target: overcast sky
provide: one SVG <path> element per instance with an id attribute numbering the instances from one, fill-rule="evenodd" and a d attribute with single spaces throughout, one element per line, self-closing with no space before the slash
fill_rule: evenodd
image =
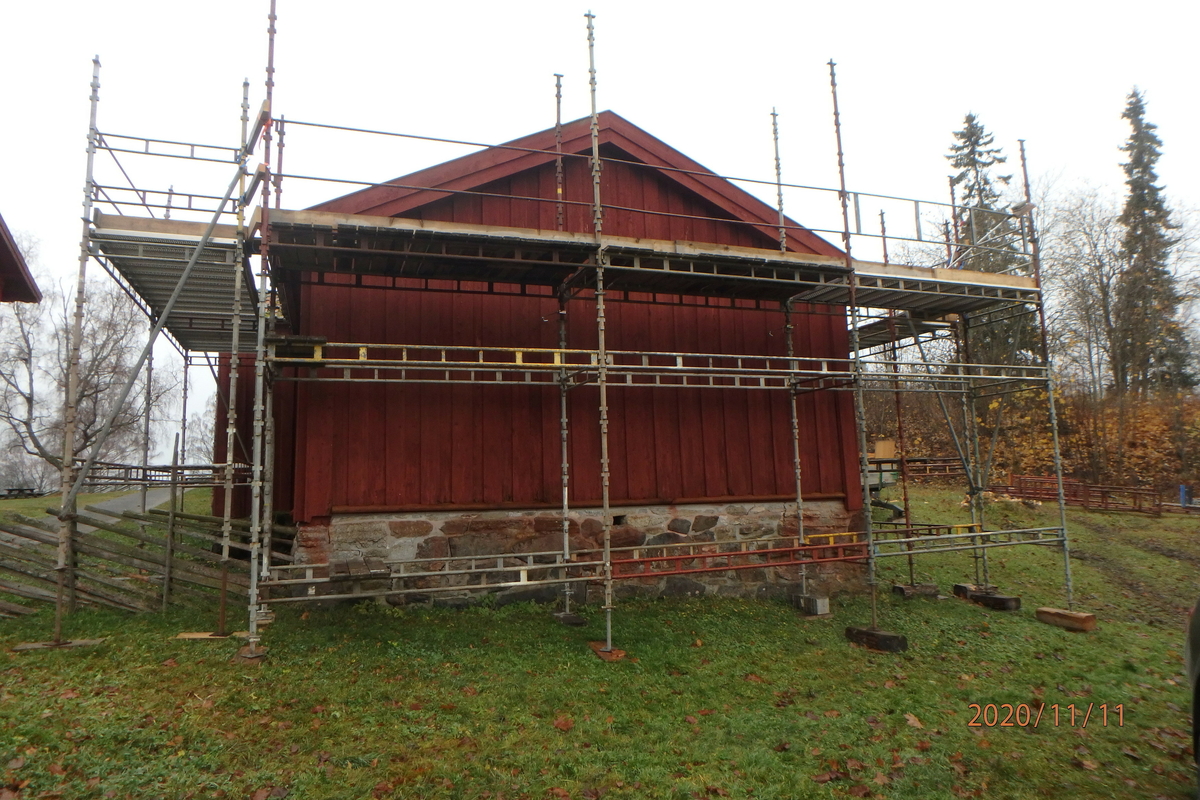
<path id="1" fill-rule="evenodd" d="M 1025 138 L 1035 179 L 1053 178 L 1060 187 L 1085 182 L 1121 194 L 1120 147 L 1129 130 L 1120 116 L 1131 87 L 1141 87 L 1165 148 L 1159 171 L 1169 200 L 1176 207 L 1200 207 L 1200 148 L 1195 147 L 1198 2 L 1071 2 L 947 3 L 657 2 L 653 0 L 595 0 L 599 102 L 722 175 L 773 177 L 769 110 L 780 111 L 784 180 L 833 187 L 837 179 L 827 60 L 836 59 L 850 189 L 945 201 L 948 145 L 968 110 L 977 114 L 1016 164 L 1017 139 Z M 55 3 L 5 3 L 0 68 L 5 87 L 0 140 L 0 212 L 13 230 L 39 239 L 42 269 L 73 275 L 77 258 L 91 57 L 102 59 L 99 126 L 103 131 L 236 146 L 242 79 L 249 78 L 254 109 L 263 99 L 267 0 L 111 0 L 105 4 L 67 0 Z M 564 73 L 564 118 L 588 113 L 585 4 L 551 1 L 405 3 L 401 2 L 278 0 L 276 113 L 290 118 L 489 142 L 504 141 L 554 124 L 553 72 Z M 468 151 L 401 140 L 318 137 L 293 128 L 288 135 L 285 170 L 372 180 L 388 179 Z M 172 161 L 123 158 L 139 185 L 219 194 L 230 178 L 227 168 L 188 171 Z M 303 207 L 351 188 L 298 182 L 285 186 L 284 206 Z M 804 200 L 788 196 L 789 213 L 805 223 Z"/>

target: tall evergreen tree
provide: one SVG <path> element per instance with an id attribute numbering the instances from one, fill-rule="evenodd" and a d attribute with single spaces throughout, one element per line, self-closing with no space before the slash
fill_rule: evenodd
<path id="1" fill-rule="evenodd" d="M 951 176 L 951 183 L 960 189 L 954 220 L 957 267 L 976 271 L 1003 272 L 1021 268 L 1025 260 L 1018 250 L 1019 237 L 1012 218 L 1004 209 L 1002 189 L 1008 186 L 1012 175 L 995 175 L 994 168 L 1008 161 L 989 132 L 974 113 L 967 113 L 962 130 L 953 132 L 953 142 L 946 157 L 957 172 Z M 1023 364 L 1032 361 L 1039 339 L 1032 314 L 1014 314 L 1014 308 L 974 315 L 969 321 L 971 331 L 968 341 L 971 360 L 978 363 L 1003 364 Z"/>
<path id="2" fill-rule="evenodd" d="M 1121 255 L 1125 263 L 1116 287 L 1113 374 L 1115 389 L 1121 393 L 1128 391 L 1138 394 L 1161 387 L 1193 386 L 1195 381 L 1188 371 L 1188 348 L 1180 318 L 1181 296 L 1170 268 L 1170 255 L 1177 240 L 1170 232 L 1177 227 L 1171 220 L 1155 170 L 1161 151 L 1162 142 L 1156 134 L 1157 126 L 1145 120 L 1144 96 L 1136 88 L 1129 94 L 1123 116 L 1131 125 L 1130 137 L 1120 149 L 1129 156 L 1123 166 L 1128 193 L 1119 221 L 1124 228 Z"/>
<path id="3" fill-rule="evenodd" d="M 960 171 L 951 179 L 954 185 L 962 187 L 961 205 L 991 210 L 997 209 L 1001 197 L 996 184 L 1007 185 L 1013 176 L 992 176 L 991 168 L 1007 161 L 1000 147 L 994 147 L 994 135 L 987 131 L 975 114 L 969 113 L 965 117 L 963 130 L 953 132 L 955 143 L 950 146 L 950 153 L 947 157 L 953 168 Z"/>
<path id="4" fill-rule="evenodd" d="M 1010 216 L 1002 211 L 1002 189 L 1008 185 L 1012 175 L 993 175 L 993 168 L 1007 162 L 1000 147 L 994 146 L 994 135 L 988 132 L 975 114 L 967 113 L 962 129 L 953 133 L 954 140 L 947 158 L 957 173 L 951 177 L 952 184 L 960 189 L 958 202 L 961 207 L 954 215 L 954 238 L 958 247 L 959 267 L 980 271 L 1003 272 L 1016 267 L 1020 260 L 1016 257 L 1014 230 Z"/>

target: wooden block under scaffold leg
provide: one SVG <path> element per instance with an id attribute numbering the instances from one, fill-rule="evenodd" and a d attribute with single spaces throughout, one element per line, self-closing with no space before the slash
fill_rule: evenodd
<path id="1" fill-rule="evenodd" d="M 10 648 L 15 652 L 21 652 L 37 650 L 54 649 L 62 649 L 97 645 L 107 640 L 103 638 L 98 639 L 72 640 L 66 640 L 59 642 L 50 641 L 46 642 L 22 643 Z"/>
<path id="2" fill-rule="evenodd" d="M 586 619 L 572 612 L 568 612 L 558 611 L 553 614 L 554 618 L 562 625 L 577 627 L 586 626 L 588 623 Z"/>
<path id="3" fill-rule="evenodd" d="M 940 593 L 937 585 L 929 583 L 911 585 L 899 584 L 893 585 L 892 590 L 893 594 L 901 595 L 904 599 L 911 599 L 917 597 L 926 597 L 937 598 Z"/>
<path id="4" fill-rule="evenodd" d="M 972 584 L 954 584 L 953 593 L 957 596 L 990 609 L 1004 611 L 1019 611 L 1021 606 L 1021 599 L 1017 596 L 1008 596 L 999 594 L 992 590 L 984 590 Z"/>
<path id="5" fill-rule="evenodd" d="M 865 628 L 847 627 L 845 631 L 846 638 L 851 642 L 873 650 L 884 652 L 903 652 L 907 650 L 908 644 L 905 636 L 889 632 Z"/>
<path id="6" fill-rule="evenodd" d="M 829 604 L 829 599 L 826 597 L 807 595 L 794 595 L 792 598 L 792 603 L 794 607 L 805 615 L 811 617 L 827 617 L 832 616 Z"/>
<path id="7" fill-rule="evenodd" d="M 594 641 L 588 643 L 593 652 L 602 660 L 608 662 L 614 662 L 624 659 L 626 655 L 626 651 L 613 648 L 609 650 L 605 649 L 607 643 L 599 641 Z"/>
<path id="8" fill-rule="evenodd" d="M 1090 613 L 1070 611 L 1046 607 L 1036 609 L 1035 615 L 1038 621 L 1063 628 L 1070 631 L 1079 632 L 1089 632 L 1095 629 L 1097 622 L 1095 615 Z"/>
<path id="9" fill-rule="evenodd" d="M 244 663 L 255 664 L 261 664 L 266 655 L 268 648 L 258 645 L 254 646 L 247 644 L 240 648 L 238 652 L 231 658 L 231 663 L 238 664 Z"/>
<path id="10" fill-rule="evenodd" d="M 241 631 L 222 635 L 216 632 L 182 632 L 171 638 L 185 640 L 225 640 L 231 638 L 248 638 L 249 634 L 248 631 Z"/>

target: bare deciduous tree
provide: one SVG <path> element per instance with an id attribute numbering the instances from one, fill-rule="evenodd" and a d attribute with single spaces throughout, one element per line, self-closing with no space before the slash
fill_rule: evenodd
<path id="1" fill-rule="evenodd" d="M 63 286 L 43 277 L 39 282 L 49 288 L 41 305 L 10 304 L 0 312 L 0 424 L 7 428 L 0 444 L 9 455 L 10 467 L 0 471 L 0 479 L 44 490 L 52 486 L 61 467 L 68 366 L 69 334 L 73 300 Z M 80 358 L 80 374 L 75 458 L 85 457 L 97 443 L 98 436 L 123 383 L 128 380 L 146 336 L 147 320 L 118 287 L 107 281 L 89 281 Z M 100 460 L 130 462 L 139 455 L 144 437 L 142 423 L 147 401 L 144 386 L 134 391 L 118 415 L 111 433 L 98 454 Z M 166 408 L 173 390 L 172 370 L 157 370 L 148 396 L 153 419 L 157 408 Z M 27 260 L 34 261 L 35 253 L 27 246 Z"/>

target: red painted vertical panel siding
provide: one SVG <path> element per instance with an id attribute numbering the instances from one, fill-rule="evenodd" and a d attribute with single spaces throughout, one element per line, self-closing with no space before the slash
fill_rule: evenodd
<path id="1" fill-rule="evenodd" d="M 308 383 L 277 395 L 277 406 L 290 403 L 294 439 L 279 438 L 280 464 L 292 460 L 293 489 L 278 487 L 277 502 L 291 502 L 297 521 L 327 517 L 335 506 L 502 504 L 558 504 L 560 497 L 558 387 Z M 613 386 L 609 389 L 611 482 L 613 500 L 671 500 L 677 498 L 792 495 L 794 489 L 788 393 L 719 389 L 654 389 Z M 304 285 L 299 333 L 345 342 L 554 347 L 558 345 L 558 302 L 548 297 L 513 297 L 389 290 L 332 285 Z M 696 302 L 674 305 L 626 304 L 609 295 L 608 346 L 613 349 L 784 354 L 783 314 L 737 307 L 716 308 Z M 768 234 L 736 221 L 689 219 L 686 215 L 729 216 L 649 170 L 610 162 L 605 166 L 603 192 L 611 204 L 672 212 L 679 217 L 614 210 L 606 213 L 605 232 L 615 235 L 687 240 L 773 249 L 778 245 Z M 805 494 L 844 494 L 849 508 L 861 506 L 851 396 L 843 392 L 802 393 L 799 404 Z M 412 217 L 501 226 L 554 228 L 555 206 L 516 197 L 555 197 L 554 163 L 479 188 L 506 197 L 450 196 L 414 210 Z M 598 391 L 590 385 L 569 393 L 572 502 L 594 502 L 600 497 Z M 841 309 L 822 307 L 810 315 L 800 307 L 794 317 L 796 354 L 845 358 L 848 343 Z M 584 159 L 566 160 L 565 198 L 585 204 L 565 206 L 566 230 L 591 231 L 591 179 Z M 568 347 L 595 348 L 594 302 L 586 294 L 568 305 Z"/>

